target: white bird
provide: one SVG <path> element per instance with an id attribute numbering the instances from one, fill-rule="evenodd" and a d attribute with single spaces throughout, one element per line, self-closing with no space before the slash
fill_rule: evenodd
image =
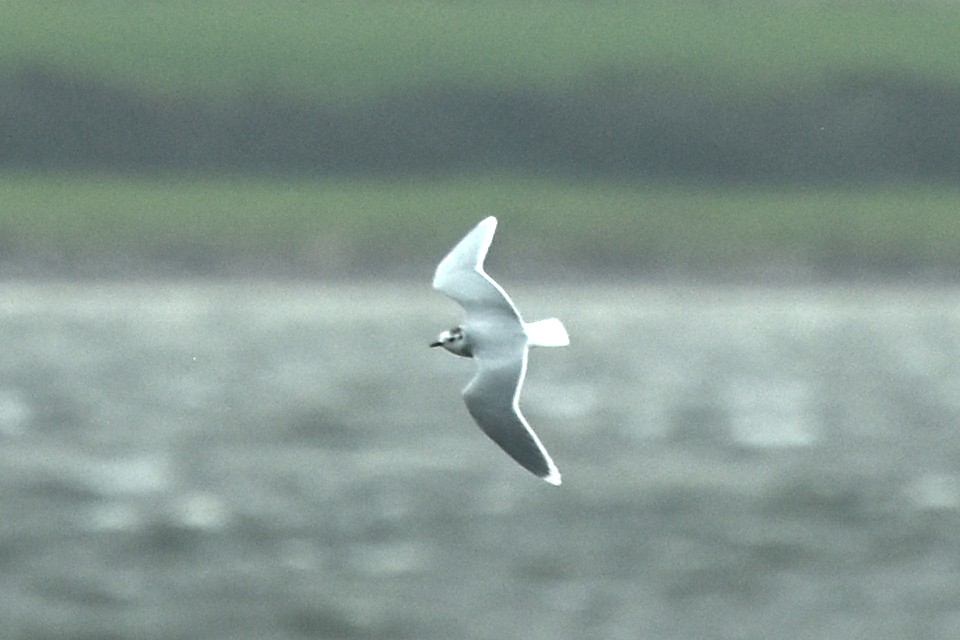
<path id="1" fill-rule="evenodd" d="M 442 347 L 456 355 L 476 359 L 479 371 L 462 391 L 469 412 L 483 431 L 519 464 L 548 483 L 561 485 L 561 475 L 547 451 L 520 411 L 519 399 L 525 375 L 529 346 L 567 346 L 569 337 L 562 323 L 556 317 L 526 324 L 504 289 L 484 272 L 483 263 L 495 233 L 497 221 L 492 215 L 482 221 L 462 239 L 438 265 L 433 281 L 433 287 L 459 303 L 466 311 L 466 320 L 462 325 L 441 333 L 431 347 Z"/>

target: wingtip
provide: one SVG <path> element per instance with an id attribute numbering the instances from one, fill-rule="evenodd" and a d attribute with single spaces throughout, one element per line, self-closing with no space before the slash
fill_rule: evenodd
<path id="1" fill-rule="evenodd" d="M 541 478 L 546 482 L 555 486 L 560 486 L 562 481 L 560 472 L 555 468 L 553 468 L 548 475 Z"/>
<path id="2" fill-rule="evenodd" d="M 498 222 L 497 218 L 494 216 L 488 216 L 482 220 L 478 223 L 477 227 L 490 227 L 490 232 L 495 232 Z"/>

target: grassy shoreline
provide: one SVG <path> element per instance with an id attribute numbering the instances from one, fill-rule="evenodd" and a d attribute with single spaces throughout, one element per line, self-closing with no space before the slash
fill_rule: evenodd
<path id="1" fill-rule="evenodd" d="M 0 230 L 6 263 L 40 264 L 53 255 L 58 264 L 105 265 L 130 261 L 160 269 L 181 267 L 229 273 L 244 265 L 248 270 L 382 272 L 425 269 L 464 230 L 486 215 L 497 215 L 510 233 L 503 233 L 497 248 L 520 268 L 534 262 L 577 269 L 637 273 L 752 273 L 773 267 L 827 274 L 848 272 L 948 272 L 960 266 L 960 187 L 904 185 L 822 189 L 755 187 L 688 187 L 602 182 L 577 183 L 498 176 L 394 180 L 309 180 L 138 178 L 97 175 L 79 176 L 0 175 Z"/>
<path id="2" fill-rule="evenodd" d="M 740 96 L 814 83 L 852 73 L 907 75 L 952 85 L 960 74 L 960 56 L 955 55 L 960 6 L 940 2 L 784 3 L 752 0 L 729 3 L 626 2 L 614 0 L 587 3 L 564 0 L 543 3 L 418 1 L 400 4 L 388 2 L 265 3 L 253 0 L 229 3 L 169 1 L 153 2 L 42 3 L 11 0 L 0 6 L 0 74 L 31 64 L 126 85 L 145 93 L 195 94 L 214 98 L 263 93 L 348 100 L 454 84 L 479 88 L 536 88 L 552 90 L 591 78 L 655 73 Z"/>

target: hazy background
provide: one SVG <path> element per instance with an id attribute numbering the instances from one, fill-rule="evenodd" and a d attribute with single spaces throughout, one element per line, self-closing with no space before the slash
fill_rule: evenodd
<path id="1" fill-rule="evenodd" d="M 255 2 L 12 2 L 0 4 L 0 387 L 0 637 L 17 639 L 286 638 L 950 638 L 960 637 L 960 437 L 960 184 L 960 7 L 944 2 Z M 558 490 L 522 472 L 473 426 L 458 394 L 473 364 L 425 348 L 461 311 L 428 287 L 435 263 L 478 219 L 493 214 L 502 220 L 488 265 L 530 319 L 557 314 L 571 330 L 571 347 L 534 353 L 523 407 L 565 476 Z"/>
<path id="2" fill-rule="evenodd" d="M 3 274 L 112 275 L 142 274 L 330 276 L 334 273 L 417 276 L 465 226 L 494 213 L 508 224 L 509 256 L 523 246 L 538 263 L 634 278 L 682 275 L 812 280 L 869 276 L 955 278 L 960 258 L 957 216 L 960 146 L 960 54 L 955 35 L 960 9 L 943 2 L 546 2 L 365 2 L 250 2 L 222 6 L 208 2 L 5 2 L 0 10 L 0 245 Z M 423 228 L 450 229 L 438 238 Z"/>

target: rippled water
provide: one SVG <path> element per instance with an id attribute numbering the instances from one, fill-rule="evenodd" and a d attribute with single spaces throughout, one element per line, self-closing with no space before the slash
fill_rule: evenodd
<path id="1" fill-rule="evenodd" d="M 0 287 L 0 637 L 13 639 L 366 638 L 564 639 L 603 638 L 954 639 L 960 627 L 960 291 L 853 288 L 772 290 L 658 287 L 517 289 L 514 297 L 529 319 L 558 314 L 571 332 L 571 348 L 534 352 L 522 405 L 563 473 L 563 487 L 552 487 L 521 470 L 473 426 L 458 395 L 473 364 L 425 347 L 439 331 L 459 321 L 458 307 L 421 285 L 140 284 L 7 284 Z"/>

